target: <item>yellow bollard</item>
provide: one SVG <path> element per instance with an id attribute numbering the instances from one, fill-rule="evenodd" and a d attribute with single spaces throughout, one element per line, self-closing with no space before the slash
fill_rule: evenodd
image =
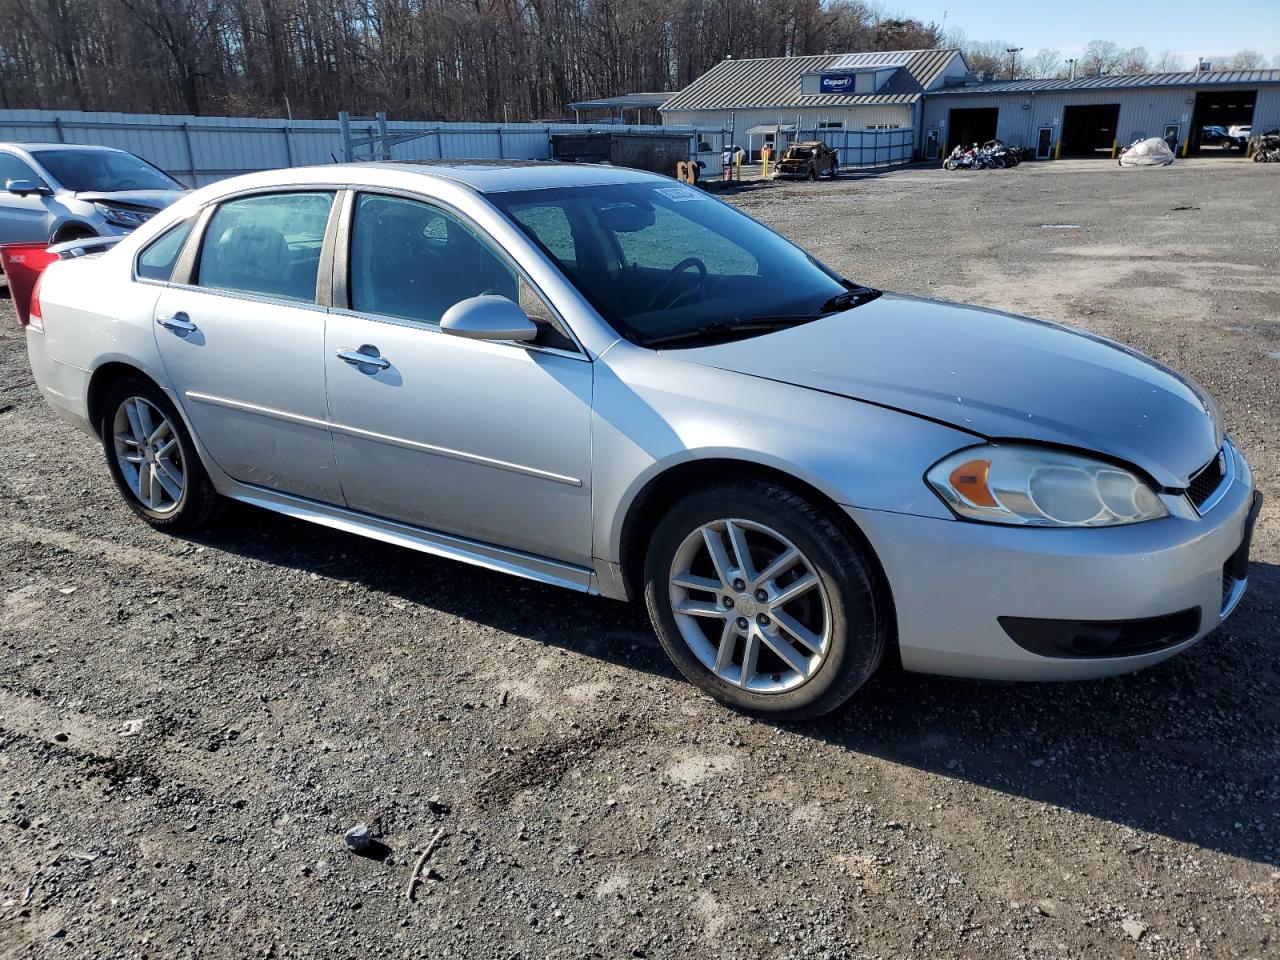
<path id="1" fill-rule="evenodd" d="M 1116 156 L 1118 147 L 1118 141 L 1113 139 L 1113 146 L 1111 154 L 1111 158 L 1115 160 Z"/>

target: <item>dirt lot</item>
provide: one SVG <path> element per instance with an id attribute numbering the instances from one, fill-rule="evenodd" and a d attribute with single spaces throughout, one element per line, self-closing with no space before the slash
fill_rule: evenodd
<path id="1" fill-rule="evenodd" d="M 1136 676 L 1059 687 L 990 685 L 889 673 L 874 680 L 842 715 L 808 726 L 779 726 L 739 716 L 695 695 L 663 658 L 640 610 L 486 573 L 242 508 L 216 532 L 189 542 L 152 533 L 118 502 L 95 444 L 54 418 L 35 393 L 7 303 L 0 322 L 0 956 L 20 957 L 1010 957 L 1277 956 L 1280 951 L 1280 301 L 1280 167 L 1207 160 L 1147 171 L 1079 161 L 968 174 L 916 169 L 866 179 L 748 189 L 732 199 L 854 277 L 876 286 L 1037 314 L 1108 334 L 1189 372 L 1216 395 L 1268 498 L 1256 539 L 1250 592 L 1228 627 L 1170 663 Z M 377 824 L 388 852 L 382 861 L 348 854 L 342 832 L 361 819 Z M 412 904 L 403 893 L 417 856 L 440 827 L 447 831 Z"/>

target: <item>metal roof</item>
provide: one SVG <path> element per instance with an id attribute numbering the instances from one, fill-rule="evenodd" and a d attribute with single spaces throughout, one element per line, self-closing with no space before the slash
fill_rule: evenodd
<path id="1" fill-rule="evenodd" d="M 1134 75 L 1111 75 L 1066 79 L 1054 79 L 997 81 L 931 91 L 931 96 L 1072 91 L 1107 89 L 1255 84 L 1280 83 L 1280 69 L 1265 70 L 1158 73 Z"/>
<path id="2" fill-rule="evenodd" d="M 721 61 L 662 105 L 662 110 L 734 109 L 809 106 L 910 103 L 939 79 L 958 51 L 954 48 L 876 53 L 853 53 L 781 58 L 765 58 Z M 802 95 L 800 79 L 803 75 L 831 70 L 873 66 L 900 67 L 878 93 L 855 95 L 827 94 Z"/>
<path id="3" fill-rule="evenodd" d="M 905 66 L 911 58 L 918 51 L 883 51 L 885 52 L 857 53 L 840 55 L 829 65 L 829 69 L 851 69 L 873 67 L 880 68 Z"/>
<path id="4" fill-rule="evenodd" d="M 618 96 L 582 101 L 568 104 L 569 108 L 579 110 L 592 109 L 645 108 L 643 107 L 657 108 L 673 96 L 675 92 L 638 92 Z"/>

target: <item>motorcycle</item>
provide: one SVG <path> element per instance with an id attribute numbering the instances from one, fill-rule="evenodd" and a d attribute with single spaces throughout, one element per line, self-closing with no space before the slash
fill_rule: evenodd
<path id="1" fill-rule="evenodd" d="M 1251 138 L 1250 145 L 1252 149 L 1252 158 L 1254 162 L 1280 162 L 1280 130 L 1274 130 Z"/>
<path id="2" fill-rule="evenodd" d="M 950 170 L 963 169 L 985 169 L 988 165 L 986 158 L 981 155 L 977 143 L 970 146 L 958 145 L 943 163 L 944 169 Z"/>

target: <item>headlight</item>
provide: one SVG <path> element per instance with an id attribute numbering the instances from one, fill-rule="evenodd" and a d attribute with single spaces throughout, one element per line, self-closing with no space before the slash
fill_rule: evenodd
<path id="1" fill-rule="evenodd" d="M 959 515 L 971 520 L 1018 525 L 1088 527 L 1136 523 L 1168 516 L 1165 506 L 1147 483 L 1126 469 L 1078 455 L 1032 446 L 993 444 L 965 449 L 945 458 L 930 469 L 925 478 L 937 494 Z"/>
<path id="2" fill-rule="evenodd" d="M 94 209 L 110 223 L 120 226 L 135 228 L 147 222 L 153 214 L 149 211 L 139 210 L 113 205 L 99 201 L 94 203 Z"/>

